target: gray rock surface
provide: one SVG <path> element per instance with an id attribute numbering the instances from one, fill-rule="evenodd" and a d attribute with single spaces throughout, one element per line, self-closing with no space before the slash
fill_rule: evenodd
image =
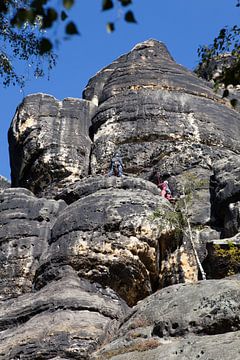
<path id="1" fill-rule="evenodd" d="M 26 187 L 39 196 L 45 196 L 52 197 L 63 187 L 71 183 L 88 174 L 89 158 L 91 143 L 88 133 L 92 114 L 95 108 L 93 104 L 87 101 L 79 99 L 69 98 L 59 101 L 52 96 L 44 94 L 34 94 L 26 97 L 18 108 L 12 122 L 9 132 L 9 138 L 11 169 L 12 186 Z"/>
<path id="2" fill-rule="evenodd" d="M 212 215 L 217 226 L 222 229 L 222 237 L 230 237 L 235 235 L 239 231 L 240 227 L 239 212 L 240 190 L 240 173 L 239 169 L 240 163 L 240 158 L 238 155 L 234 155 L 229 158 L 224 158 L 218 161 L 214 164 L 213 171 L 213 175 L 211 180 L 212 184 Z"/>
<path id="3" fill-rule="evenodd" d="M 169 228 L 169 222 L 162 217 L 154 221 L 151 217 L 156 209 L 161 208 L 163 212 L 172 210 L 170 203 L 161 197 L 156 186 L 149 182 L 135 178 L 96 177 L 90 179 L 91 189 L 87 187 L 86 183 L 80 183 L 76 189 L 79 199 L 67 207 L 58 217 L 52 229 L 51 247 L 48 252 L 46 259 L 42 259 L 42 265 L 38 270 L 36 283 L 38 287 L 49 281 L 49 276 L 57 276 L 62 266 L 70 265 L 77 271 L 79 276 L 98 282 L 113 289 L 132 306 L 138 300 L 148 295 L 158 286 L 159 268 L 159 243 L 163 234 L 166 239 L 175 229 L 164 230 L 159 225 L 160 221 Z M 81 194 L 86 192 L 90 195 L 81 198 Z"/>
<path id="4" fill-rule="evenodd" d="M 63 199 L 67 204 L 71 204 L 79 199 L 94 193 L 99 190 L 121 189 L 127 190 L 128 189 L 133 191 L 138 189 L 139 190 L 149 191 L 151 193 L 158 196 L 160 195 L 160 191 L 155 184 L 144 180 L 140 178 L 128 177 L 123 176 L 121 178 L 113 176 L 113 177 L 98 175 L 100 176 L 90 176 L 67 187 L 62 190 L 56 197 L 58 199 Z"/>
<path id="5" fill-rule="evenodd" d="M 228 333 L 223 335 L 207 336 L 202 337 L 190 336 L 186 339 L 178 340 L 180 339 L 171 339 L 167 341 L 156 339 L 147 339 L 141 343 L 136 343 L 134 348 L 129 345 L 130 350 L 128 352 L 128 347 L 126 346 L 122 354 L 114 355 L 107 357 L 91 357 L 91 359 L 104 360 L 108 359 L 115 360 L 167 360 L 165 359 L 174 360 L 187 360 L 192 359 L 211 360 L 219 359 L 230 360 L 235 359 L 240 360 L 239 341 L 240 331 L 232 333 Z"/>
<path id="6" fill-rule="evenodd" d="M 218 97 L 207 84 L 192 73 L 174 62 L 164 45 L 154 40 L 150 40 L 137 45 L 130 53 L 120 57 L 110 67 L 108 72 L 106 68 L 98 73 L 89 83 L 84 94 L 86 99 L 91 100 L 95 97 L 98 98 L 98 107 L 95 115 L 92 120 L 92 127 L 91 132 L 94 143 L 91 159 L 91 169 L 93 173 L 106 173 L 113 153 L 117 150 L 121 152 L 124 162 L 124 173 L 136 174 L 147 179 L 155 168 L 165 175 L 176 175 L 191 168 L 203 167 L 211 170 L 212 163 L 218 159 L 240 150 L 238 139 L 240 118 L 238 113 L 226 106 L 227 102 Z"/>
<path id="7" fill-rule="evenodd" d="M 31 294 L 19 296 L 17 299 L 0 302 L 0 358 L 8 360 L 23 359 L 48 359 L 55 356 L 58 359 L 68 358 L 89 359 L 89 354 L 104 341 L 113 336 L 121 320 L 128 310 L 126 305 L 113 291 L 108 288 L 104 289 L 98 284 L 92 284 L 85 280 L 81 280 L 72 272 L 68 270 L 68 274 L 60 280 L 53 282 L 37 292 Z"/>
<path id="8" fill-rule="evenodd" d="M 202 281 L 195 285 L 179 284 L 161 290 L 143 300 L 133 308 L 131 313 L 115 335 L 115 339 L 92 356 L 92 359 L 161 359 L 217 359 L 220 353 L 225 355 L 220 359 L 239 359 L 239 336 L 240 332 L 239 309 L 239 280 L 222 280 Z M 223 344 L 231 342 L 232 346 L 227 347 L 227 352 Z"/>
<path id="9" fill-rule="evenodd" d="M 9 298 L 20 295 L 19 294 L 32 291 L 32 284 L 36 269 L 38 268 L 39 260 L 43 253 L 47 250 L 50 237 L 51 226 L 59 213 L 66 205 L 62 200 L 57 201 L 36 198 L 29 190 L 18 188 L 9 188 L 0 192 L 0 299 Z"/>

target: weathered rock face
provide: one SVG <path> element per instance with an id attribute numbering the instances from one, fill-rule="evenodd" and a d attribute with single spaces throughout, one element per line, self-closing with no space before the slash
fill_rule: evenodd
<path id="1" fill-rule="evenodd" d="M 164 44 L 151 40 L 138 45 L 129 53 L 115 61 L 111 66 L 98 73 L 90 82 L 84 93 L 85 98 L 89 100 L 98 99 L 98 107 L 95 115 L 92 120 L 92 126 L 91 133 L 94 143 L 91 161 L 91 169 L 93 173 L 100 173 L 107 170 L 112 153 L 117 150 L 121 152 L 124 160 L 124 169 L 126 173 L 133 173 L 148 179 L 154 168 L 158 170 L 164 175 L 176 175 L 188 169 L 202 167 L 211 170 L 211 166 L 214 161 L 224 156 L 228 156 L 234 152 L 239 152 L 239 131 L 240 117 L 235 111 L 225 106 L 223 100 L 214 93 L 207 83 L 199 79 L 192 73 L 174 62 Z"/>
<path id="2" fill-rule="evenodd" d="M 239 210 L 240 188 L 239 182 L 240 180 L 240 173 L 239 169 L 240 161 L 239 156 L 234 155 L 227 159 L 222 159 L 215 163 L 214 168 L 214 175 L 212 178 L 212 182 L 214 187 L 213 198 L 213 214 L 215 218 L 215 222 L 222 226 L 223 237 L 229 237 L 235 235 L 239 230 Z"/>
<path id="3" fill-rule="evenodd" d="M 39 260 L 42 254 L 46 251 L 50 237 L 51 226 L 59 213 L 66 205 L 62 200 L 57 201 L 53 200 L 37 199 L 29 190 L 17 188 L 13 189 L 6 189 L 0 192 L 0 299 L 9 298 L 19 295 L 23 293 L 32 291 L 32 284 L 35 273 L 39 265 Z"/>
<path id="4" fill-rule="evenodd" d="M 9 136 L 12 184 L 15 187 L 19 186 L 26 187 L 39 196 L 45 196 L 52 197 L 63 187 L 87 175 L 89 165 L 88 161 L 91 147 L 91 141 L 88 135 L 88 131 L 90 124 L 92 114 L 95 108 L 93 104 L 85 100 L 69 98 L 59 101 L 53 97 L 45 94 L 36 94 L 27 96 L 17 110 L 9 131 Z"/>
<path id="5" fill-rule="evenodd" d="M 164 215 L 154 222 L 151 218 L 155 209 L 161 208 L 163 212 L 172 211 L 169 202 L 161 197 L 156 186 L 143 180 L 134 178 L 96 177 L 78 184 L 74 185 L 75 192 L 80 198 L 65 209 L 59 216 L 52 229 L 51 245 L 46 258 L 42 260 L 42 264 L 38 270 L 36 284 L 38 288 L 45 284 L 49 281 L 49 277 L 53 278 L 58 276 L 59 272 L 66 264 L 74 268 L 79 276 L 112 288 L 125 300 L 131 305 L 148 295 L 159 286 L 159 248 L 162 237 L 169 238 L 173 232 L 168 221 L 164 219 Z M 166 224 L 162 229 L 159 225 L 160 222 Z"/>
<path id="6" fill-rule="evenodd" d="M 204 281 L 195 285 L 176 285 L 159 291 L 139 303 L 132 311 L 115 336 L 113 341 L 92 355 L 91 359 L 97 360 L 110 359 L 114 360 L 161 359 L 203 359 L 207 360 L 216 358 L 227 359 L 239 359 L 239 336 L 240 332 L 239 313 L 239 280 Z"/>
<path id="7" fill-rule="evenodd" d="M 206 359 L 239 359 L 239 278 L 198 282 L 202 262 L 208 278 L 220 278 L 240 271 L 239 249 L 231 250 L 239 245 L 240 213 L 239 175 L 238 171 L 240 144 L 240 114 L 230 108 L 229 103 L 214 93 L 209 85 L 175 62 L 163 44 L 153 40 L 136 45 L 130 53 L 122 56 L 91 79 L 84 92 L 84 99 L 66 99 L 61 102 L 48 95 L 40 94 L 28 96 L 18 108 L 9 132 L 13 188 L 8 188 L 9 184 L 0 177 L 0 358 L 4 360 L 35 359 L 67 360 L 72 359 Z M 120 151 L 124 165 L 124 177 L 108 177 L 110 159 L 116 150 Z M 168 180 L 176 201 L 171 203 L 162 197 L 156 184 L 159 179 L 158 172 L 163 180 Z M 233 258 L 224 253 L 227 244 Z"/>
<path id="8" fill-rule="evenodd" d="M 238 113 L 228 106 L 228 102 L 219 97 L 208 84 L 181 66 L 176 64 L 162 43 L 151 40 L 138 45 L 129 53 L 119 58 L 115 62 L 98 73 L 95 77 L 91 79 L 83 94 L 85 98 L 99 104 L 92 121 L 91 134 L 93 141 L 93 149 L 91 157 L 91 172 L 98 174 L 107 172 L 111 155 L 117 150 L 122 154 L 125 173 L 134 174 L 147 179 L 151 179 L 155 171 L 159 171 L 163 177 L 167 178 L 175 191 L 174 195 L 179 196 L 181 185 L 186 175 L 192 174 L 197 178 L 202 178 L 207 183 L 195 192 L 196 196 L 191 206 L 192 210 L 191 222 L 197 226 L 211 226 L 219 229 L 219 221 L 214 215 L 212 208 L 212 184 L 210 180 L 213 174 L 213 166 L 220 158 L 227 160 L 239 153 L 240 118 Z M 199 245 L 199 251 L 205 256 L 205 243 L 197 235 L 196 240 Z M 229 228 L 234 227 L 232 217 L 228 218 L 224 225 Z"/>
<path id="9" fill-rule="evenodd" d="M 9 300 L 4 302 L 0 302 L 0 359 L 49 359 L 55 356 L 66 357 L 70 359 L 74 358 L 89 359 L 89 354 L 104 341 L 113 336 L 123 316 L 126 315 L 127 307 L 125 303 L 111 290 L 107 288 L 103 289 L 99 284 L 92 284 L 85 280 L 81 280 L 72 272 L 58 281 L 52 282 L 37 293 L 19 296 L 15 301 Z"/>

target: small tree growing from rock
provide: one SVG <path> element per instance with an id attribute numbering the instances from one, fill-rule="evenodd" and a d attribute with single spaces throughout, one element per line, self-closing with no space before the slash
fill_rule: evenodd
<path id="1" fill-rule="evenodd" d="M 175 204 L 173 210 L 165 211 L 164 212 L 160 209 L 156 210 L 153 215 L 153 218 L 160 217 L 164 217 L 168 221 L 170 225 L 175 231 L 176 237 L 186 239 L 186 243 L 189 241 L 194 254 L 195 259 L 203 280 L 206 280 L 206 275 L 203 268 L 201 263 L 199 257 L 194 241 L 193 231 L 191 221 L 191 205 L 194 197 L 197 198 L 196 190 L 204 185 L 206 181 L 202 179 L 197 179 L 197 177 L 192 174 L 186 174 L 181 183 L 179 191 L 180 195 Z"/>
<path id="2" fill-rule="evenodd" d="M 192 174 L 187 174 L 182 182 L 181 187 L 181 195 L 175 206 L 175 211 L 181 214 L 181 218 L 183 219 L 182 224 L 183 224 L 182 231 L 186 239 L 190 241 L 196 261 L 198 267 L 202 277 L 202 280 L 206 280 L 206 275 L 203 268 L 199 258 L 198 253 L 194 241 L 193 232 L 191 223 L 190 218 L 190 207 L 193 199 L 193 195 L 197 189 L 204 185 L 206 181 L 202 179 L 197 179 L 197 177 Z M 195 196 L 196 199 L 196 193 Z"/>

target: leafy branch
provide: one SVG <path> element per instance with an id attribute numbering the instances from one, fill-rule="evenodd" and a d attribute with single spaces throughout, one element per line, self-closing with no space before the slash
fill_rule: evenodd
<path id="1" fill-rule="evenodd" d="M 18 75 L 16 68 L 16 60 L 24 61 L 34 69 L 35 77 L 44 76 L 44 63 L 47 63 L 48 70 L 52 69 L 56 62 L 56 56 L 54 52 L 59 41 L 54 32 L 48 32 L 55 29 L 60 25 L 64 30 L 64 39 L 80 35 L 77 24 L 70 17 L 70 11 L 76 4 L 76 0 L 59 0 L 56 6 L 52 5 L 53 0 L 0 0 L 0 75 L 3 79 L 3 85 L 7 86 L 11 84 L 23 86 L 25 78 L 23 75 Z M 102 0 L 101 11 L 106 11 L 121 6 L 124 20 L 129 23 L 137 23 L 133 12 L 127 8 L 132 4 L 132 0 Z M 107 25 L 107 29 L 110 33 L 115 30 L 115 23 L 110 21 Z"/>

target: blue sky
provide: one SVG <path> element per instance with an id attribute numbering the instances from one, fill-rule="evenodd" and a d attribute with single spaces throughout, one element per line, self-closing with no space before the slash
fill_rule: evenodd
<path id="1" fill-rule="evenodd" d="M 0 174 L 10 179 L 10 173 L 8 153 L 7 132 L 16 109 L 18 105 L 26 95 L 39 92 L 50 94 L 61 100 L 66 97 L 82 97 L 82 92 L 90 77 L 103 67 L 110 63 L 119 56 L 129 51 L 137 43 L 152 38 L 165 42 L 170 52 L 177 62 L 190 69 L 194 69 L 198 63 L 197 50 L 199 45 L 209 44 L 222 26 L 238 24 L 240 8 L 235 8 L 236 0 L 203 0 L 199 1 L 189 0 L 134 0 L 133 10 L 138 21 L 137 25 L 125 23 L 119 19 L 116 23 L 116 31 L 109 35 L 105 29 L 106 22 L 113 20 L 117 17 L 116 11 L 112 10 L 105 12 L 101 12 L 101 0 L 94 0 L 82 1 L 76 0 L 77 4 L 71 13 L 82 35 L 69 41 L 62 42 L 58 53 L 59 57 L 57 65 L 50 74 L 50 80 L 29 78 L 22 93 L 18 87 L 1 88 L 0 103 Z"/>

